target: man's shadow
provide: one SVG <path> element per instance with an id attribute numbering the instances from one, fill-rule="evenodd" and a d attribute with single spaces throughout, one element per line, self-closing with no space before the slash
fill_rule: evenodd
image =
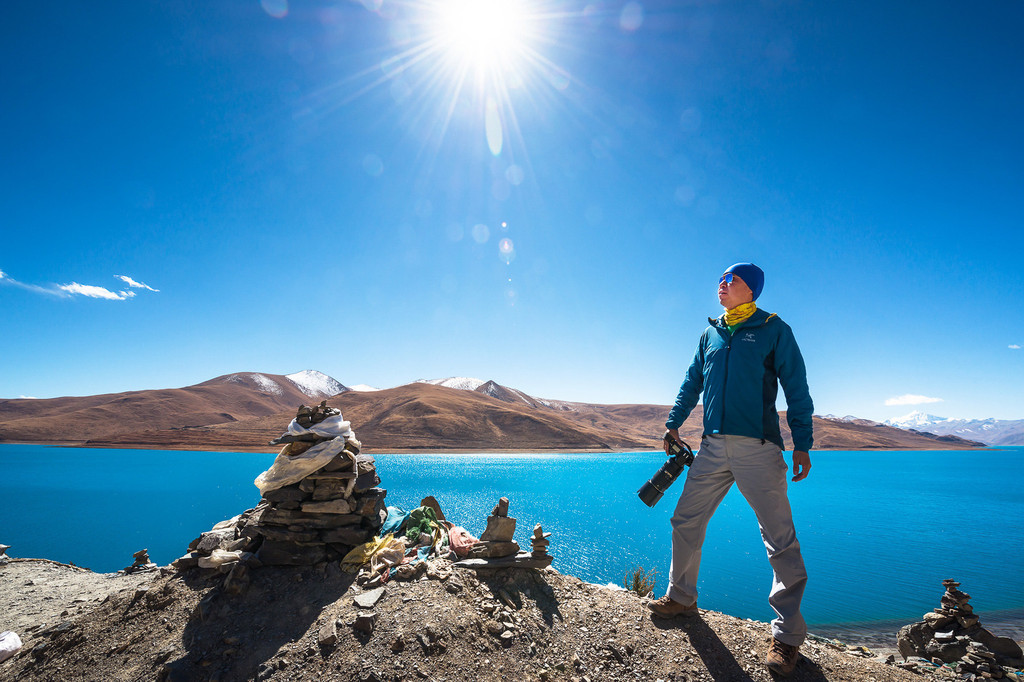
<path id="1" fill-rule="evenodd" d="M 699 616 L 664 619 L 652 616 L 651 620 L 655 627 L 662 630 L 682 630 L 714 680 L 718 682 L 753 682 L 753 678 L 743 668 L 730 650 L 721 640 L 716 632 Z M 802 656 L 791 676 L 784 678 L 772 673 L 773 677 L 778 680 L 791 680 L 795 682 L 827 682 L 827 678 L 816 662 Z M 761 667 L 765 665 L 763 659 L 757 662 Z"/>

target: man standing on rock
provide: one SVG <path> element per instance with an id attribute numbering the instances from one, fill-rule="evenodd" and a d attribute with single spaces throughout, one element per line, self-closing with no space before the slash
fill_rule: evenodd
<path id="1" fill-rule="evenodd" d="M 705 531 L 714 512 L 734 482 L 757 516 L 774 577 L 769 603 L 778 616 L 772 622 L 773 643 L 766 660 L 769 669 L 787 676 L 796 667 L 807 626 L 799 610 L 806 582 L 806 574 L 787 496 L 787 466 L 782 455 L 783 446 L 775 404 L 779 382 L 787 399 L 787 420 L 793 436 L 793 481 L 800 481 L 809 474 L 813 405 L 808 389 L 804 362 L 790 327 L 777 316 L 758 309 L 754 302 L 763 290 L 764 272 L 752 263 L 738 263 L 728 268 L 719 280 L 718 297 L 726 312 L 719 318 L 710 319 L 666 423 L 670 436 L 679 441 L 678 430 L 703 394 L 704 411 L 702 444 L 690 469 L 672 520 L 672 563 L 668 595 L 649 604 L 651 610 L 661 618 L 697 614 L 697 580 Z"/>

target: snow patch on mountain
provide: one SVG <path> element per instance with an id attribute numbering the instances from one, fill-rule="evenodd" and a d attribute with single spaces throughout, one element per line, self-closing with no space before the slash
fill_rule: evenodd
<path id="1" fill-rule="evenodd" d="M 414 383 L 423 383 L 461 390 L 474 391 L 487 382 L 479 379 L 463 377 L 449 377 L 449 378 L 426 380 L 424 379 L 418 380 Z"/>
<path id="2" fill-rule="evenodd" d="M 532 407 L 536 407 L 537 403 L 536 399 L 516 389 L 500 385 L 492 380 L 485 383 L 476 389 L 477 392 L 508 402 L 521 402 Z"/>
<path id="3" fill-rule="evenodd" d="M 381 390 L 381 389 L 364 384 L 359 384 L 352 386 L 348 387 L 350 391 L 363 392 L 373 392 Z"/>
<path id="4" fill-rule="evenodd" d="M 303 371 L 286 376 L 300 391 L 311 398 L 324 399 L 349 390 L 348 388 L 330 376 L 315 370 L 303 370 Z"/>
<path id="5" fill-rule="evenodd" d="M 954 420 L 924 413 L 916 410 L 904 416 L 883 422 L 887 425 L 905 429 L 918 429 L 933 425 L 952 422 Z"/>
<path id="6" fill-rule="evenodd" d="M 283 395 L 283 389 L 278 383 L 263 374 L 255 373 L 237 373 L 226 376 L 223 381 L 228 382 L 254 385 L 257 389 L 270 394 L 279 396 Z"/>

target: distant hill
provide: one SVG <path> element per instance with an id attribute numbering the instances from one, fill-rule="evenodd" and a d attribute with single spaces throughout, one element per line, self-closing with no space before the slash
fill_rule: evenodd
<path id="1" fill-rule="evenodd" d="M 1000 420 L 991 418 L 976 420 L 958 419 L 940 417 L 915 411 L 903 417 L 885 421 L 887 425 L 920 432 L 924 431 L 943 436 L 954 436 L 978 441 L 991 445 L 1024 445 L 1024 420 Z"/>
<path id="2" fill-rule="evenodd" d="M 324 373 L 307 370 L 296 374 L 280 375 L 251 372 L 234 373 L 182 388 L 135 391 L 84 397 L 0 400 L 0 442 L 79 442 L 146 430 L 176 429 L 234 422 L 287 411 L 294 412 L 298 405 L 321 400 L 349 389 Z"/>
<path id="3" fill-rule="evenodd" d="M 369 452 L 440 450 L 487 451 L 619 451 L 659 449 L 669 405 L 631 404 L 612 405 L 541 399 L 492 381 L 459 378 L 423 381 L 388 389 L 355 391 L 324 374 L 308 370 L 291 376 L 237 372 L 189 387 L 76 398 L 0 401 L 0 441 L 72 443 L 94 446 L 220 450 L 274 450 L 266 444 L 283 432 L 298 405 L 328 399 L 328 404 L 340 408 Z M 814 417 L 816 449 L 954 449 L 980 446 L 964 439 L 914 432 L 855 418 Z M 700 446 L 702 408 L 698 405 L 680 433 L 695 448 Z M 788 447 L 791 439 L 782 413 L 782 430 Z"/>

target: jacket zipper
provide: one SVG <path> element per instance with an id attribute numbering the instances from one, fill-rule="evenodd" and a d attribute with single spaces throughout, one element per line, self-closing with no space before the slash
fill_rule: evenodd
<path id="1" fill-rule="evenodd" d="M 725 368 L 723 381 L 722 400 L 722 416 L 719 433 L 724 435 L 724 430 L 726 411 L 726 403 L 729 360 L 731 355 L 732 339 L 733 335 L 726 326 L 725 331 L 727 335 L 727 352 L 725 364 Z"/>

